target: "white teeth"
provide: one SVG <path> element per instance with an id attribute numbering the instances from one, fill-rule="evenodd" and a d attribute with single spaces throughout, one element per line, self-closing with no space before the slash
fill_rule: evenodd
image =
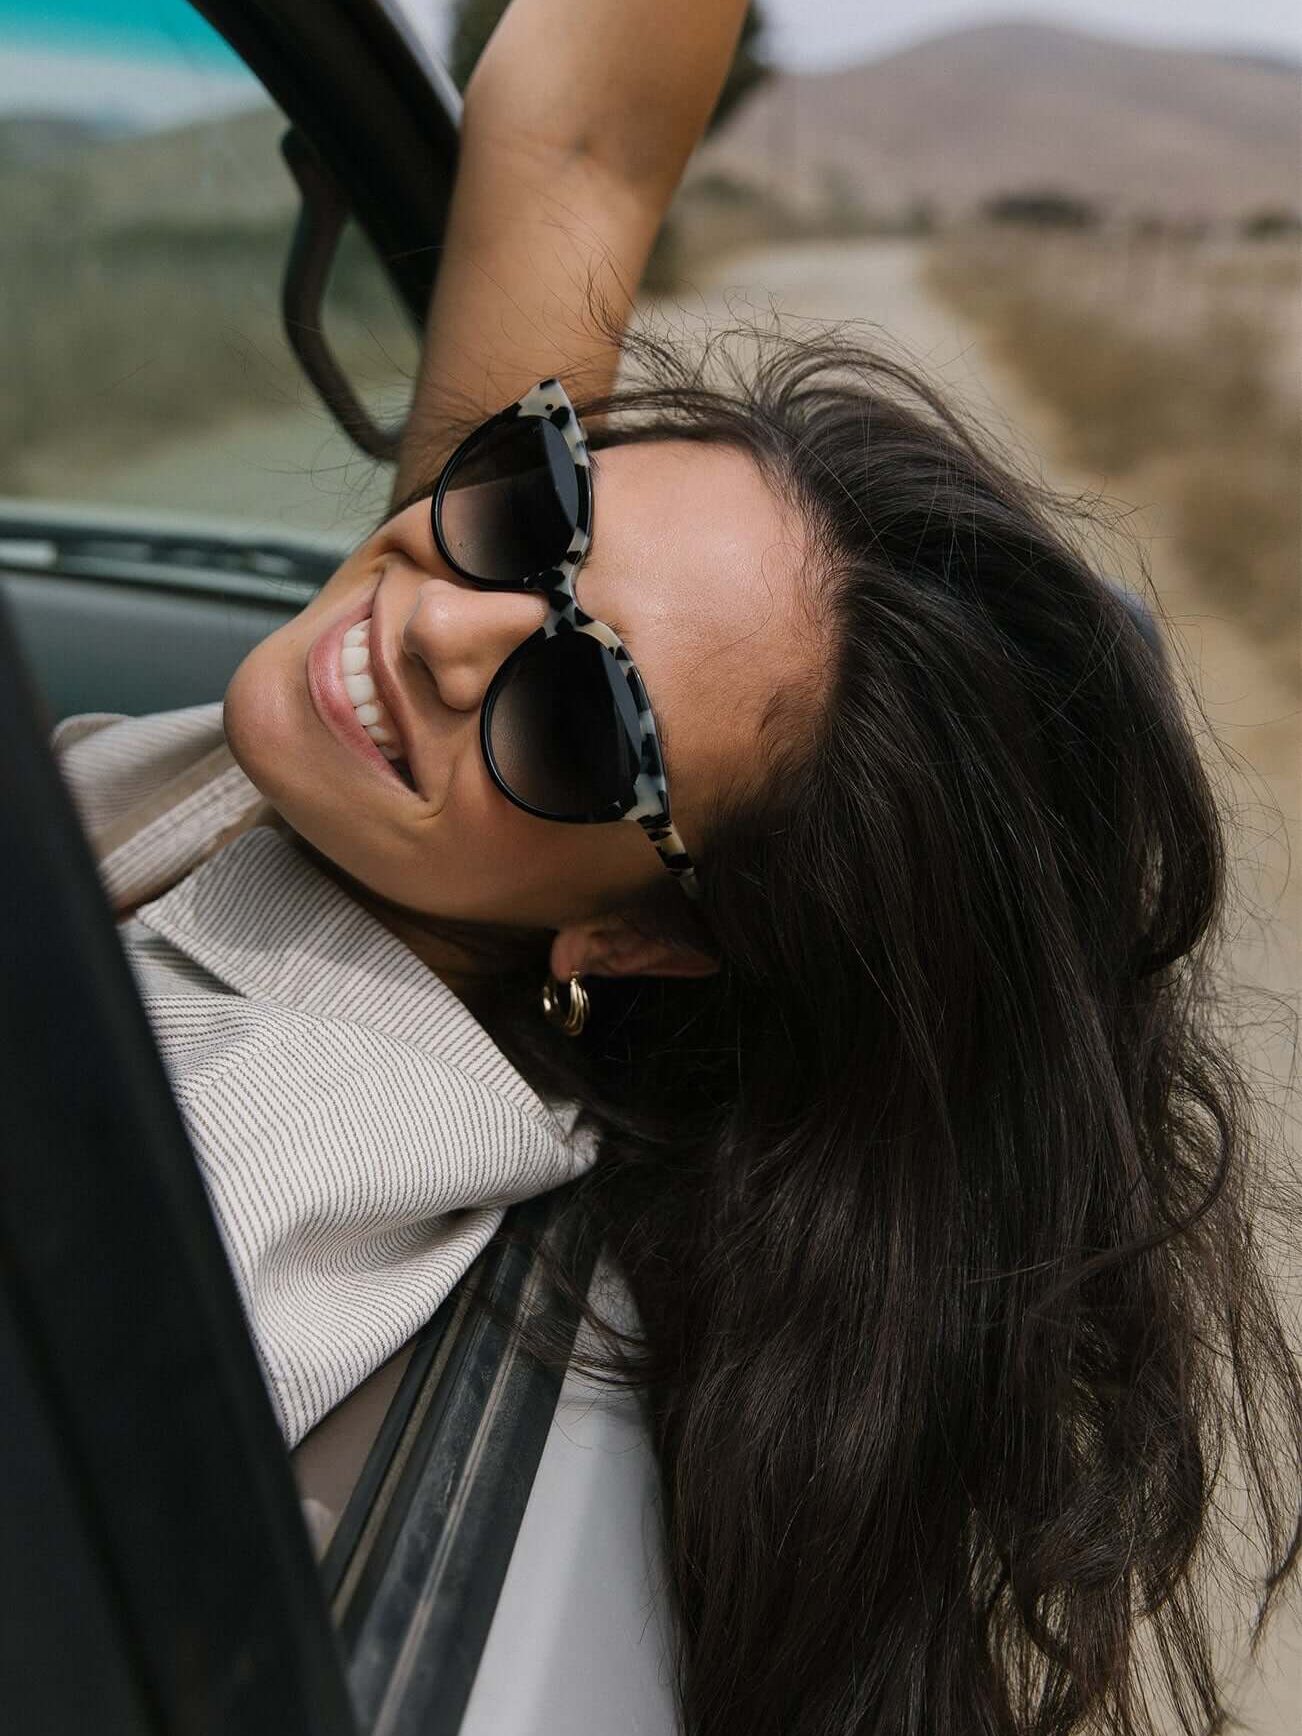
<path id="1" fill-rule="evenodd" d="M 377 692 L 374 682 L 368 672 L 349 674 L 344 676 L 344 686 L 350 699 L 355 707 L 375 701 Z"/>
<path id="2" fill-rule="evenodd" d="M 401 742 L 392 719 L 380 698 L 370 671 L 369 638 L 370 618 L 350 628 L 345 635 L 340 656 L 340 669 L 344 685 L 359 721 L 385 758 L 391 761 L 401 758 Z"/>

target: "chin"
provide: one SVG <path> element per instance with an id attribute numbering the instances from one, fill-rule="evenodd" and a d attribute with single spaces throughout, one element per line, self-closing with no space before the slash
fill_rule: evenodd
<path id="1" fill-rule="evenodd" d="M 223 728 L 234 759 L 262 795 L 279 809 L 293 794 L 293 779 L 285 777 L 288 769 L 302 766 L 305 756 L 304 730 L 299 697 L 290 690 L 288 646 L 276 642 L 292 632 L 292 622 L 254 647 L 240 664 L 228 684 L 223 705 Z"/>

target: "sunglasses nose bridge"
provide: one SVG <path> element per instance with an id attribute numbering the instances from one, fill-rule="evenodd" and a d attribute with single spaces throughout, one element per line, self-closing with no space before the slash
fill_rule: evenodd
<path id="1" fill-rule="evenodd" d="M 422 581 L 400 635 L 401 651 L 425 665 L 444 703 L 455 710 L 476 710 L 501 664 L 524 641 L 543 626 L 551 609 L 544 594 L 538 591 L 493 591 L 454 579 L 432 578 Z"/>

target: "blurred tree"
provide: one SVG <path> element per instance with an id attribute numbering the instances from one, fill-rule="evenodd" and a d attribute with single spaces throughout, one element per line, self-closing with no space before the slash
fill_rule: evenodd
<path id="1" fill-rule="evenodd" d="M 1244 217 L 1240 223 L 1240 232 L 1245 239 L 1263 241 L 1302 236 L 1302 214 L 1295 210 L 1271 207 L 1260 209 Z"/>
<path id="2" fill-rule="evenodd" d="M 1098 224 L 1100 214 L 1092 203 L 1075 195 L 1050 188 L 997 194 L 982 204 L 982 214 L 988 221 L 1048 227 L 1089 228 Z"/>
<path id="3" fill-rule="evenodd" d="M 457 87 L 463 90 L 493 30 L 506 8 L 508 0 L 454 0 L 448 50 L 448 66 Z M 758 4 L 751 3 L 744 21 L 735 58 L 707 130 L 714 130 L 749 92 L 769 74 L 770 69 L 762 50 L 763 19 Z"/>

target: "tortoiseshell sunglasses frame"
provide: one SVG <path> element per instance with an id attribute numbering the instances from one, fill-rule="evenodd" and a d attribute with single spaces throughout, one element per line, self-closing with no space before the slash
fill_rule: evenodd
<path id="1" fill-rule="evenodd" d="M 672 819 L 664 760 L 645 684 L 628 650 L 612 626 L 584 612 L 575 595 L 576 578 L 592 539 L 593 494 L 587 442 L 573 406 L 561 383 L 553 377 L 539 382 L 519 400 L 486 420 L 460 443 L 443 466 L 431 500 L 431 521 L 437 548 L 449 566 L 477 588 L 543 592 L 550 609 L 543 626 L 512 651 L 495 673 L 481 707 L 481 748 L 491 776 L 504 795 L 525 812 L 562 823 L 587 824 L 619 820 L 634 821 L 647 834 L 665 865 L 692 899 L 701 896 L 695 868 Z M 492 709 L 513 665 L 541 638 L 575 632 L 590 635 L 610 653 L 616 670 L 628 684 L 641 733 L 639 769 L 626 795 L 603 812 L 580 815 L 557 815 L 530 803 L 513 790 L 496 761 L 491 742 Z M 443 502 L 460 464 L 493 432 L 524 417 L 547 421 L 560 432 L 575 466 L 578 520 L 562 560 L 522 579 L 492 580 L 463 568 L 450 550 L 441 525 Z"/>

